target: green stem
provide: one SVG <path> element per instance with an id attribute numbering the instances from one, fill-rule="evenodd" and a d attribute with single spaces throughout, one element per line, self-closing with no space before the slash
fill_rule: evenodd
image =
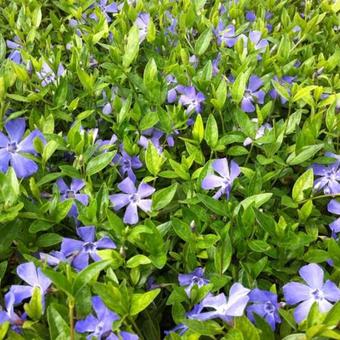
<path id="1" fill-rule="evenodd" d="M 144 340 L 144 338 L 141 331 L 138 326 L 132 318 L 130 318 L 130 321 L 133 326 L 133 327 L 135 331 L 139 337 L 140 340 Z"/>
<path id="2" fill-rule="evenodd" d="M 68 305 L 69 307 L 69 314 L 70 332 L 70 340 L 74 340 L 75 339 L 74 328 L 74 299 L 70 297 Z"/>

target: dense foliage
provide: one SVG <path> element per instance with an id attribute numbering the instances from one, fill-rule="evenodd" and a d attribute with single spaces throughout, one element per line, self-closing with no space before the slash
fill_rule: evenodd
<path id="1" fill-rule="evenodd" d="M 123 339 L 127 340 L 190 339 L 261 340 L 340 339 L 340 217 L 340 95 L 339 2 L 330 0 L 236 0 L 218 1 L 196 0 L 162 0 L 113 2 L 108 0 L 0 0 L 0 272 L 1 284 L 0 339 Z"/>

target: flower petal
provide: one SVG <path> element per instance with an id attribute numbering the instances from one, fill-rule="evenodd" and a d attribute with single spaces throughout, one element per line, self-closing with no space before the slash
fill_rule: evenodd
<path id="1" fill-rule="evenodd" d="M 203 180 L 201 185 L 203 189 L 208 190 L 218 187 L 222 187 L 224 182 L 223 178 L 216 175 L 207 175 Z"/>
<path id="2" fill-rule="evenodd" d="M 130 202 L 129 197 L 131 195 L 127 194 L 116 194 L 109 196 L 109 197 L 115 211 L 119 210 Z"/>
<path id="3" fill-rule="evenodd" d="M 17 154 L 11 154 L 11 158 L 10 162 L 13 167 L 18 178 L 25 178 L 30 176 L 36 172 L 38 171 L 38 166 L 33 160 L 26 158 L 21 155 L 16 153 Z"/>
<path id="4" fill-rule="evenodd" d="M 324 274 L 323 270 L 319 265 L 312 263 L 311 264 L 304 266 L 300 268 L 299 273 L 300 275 L 309 286 L 310 287 L 314 289 L 321 289 L 323 285 L 323 280 Z"/>
<path id="5" fill-rule="evenodd" d="M 285 299 L 288 304 L 293 305 L 302 301 L 304 301 L 310 298 L 311 294 L 311 288 L 301 283 L 295 282 L 291 282 L 283 286 L 283 291 Z"/>
<path id="6" fill-rule="evenodd" d="M 77 233 L 81 239 L 85 242 L 93 242 L 95 239 L 95 227 L 93 226 L 88 226 L 84 227 L 81 227 L 77 228 Z"/>
<path id="7" fill-rule="evenodd" d="M 118 184 L 118 188 L 123 192 L 129 194 L 136 193 L 136 188 L 134 183 L 131 179 L 127 177 L 127 178 L 123 180 L 123 181 Z"/>
<path id="8" fill-rule="evenodd" d="M 155 190 L 156 189 L 146 183 L 142 182 L 141 182 L 138 187 L 138 191 L 137 192 L 141 198 L 147 197 L 153 194 Z"/>
<path id="9" fill-rule="evenodd" d="M 26 126 L 25 119 L 23 118 L 17 118 L 19 119 L 12 120 L 8 122 L 5 124 L 5 128 L 10 138 L 11 142 L 14 142 L 19 143 L 23 136 L 25 131 Z"/>
<path id="10" fill-rule="evenodd" d="M 137 205 L 135 204 L 130 203 L 127 207 L 126 211 L 125 212 L 123 220 L 125 224 L 126 223 L 132 225 L 137 223 L 139 220 L 137 208 Z"/>

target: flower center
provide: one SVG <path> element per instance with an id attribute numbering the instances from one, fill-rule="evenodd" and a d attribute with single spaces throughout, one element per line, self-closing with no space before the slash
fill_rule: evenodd
<path id="1" fill-rule="evenodd" d="M 100 321 L 97 325 L 94 332 L 95 335 L 101 335 L 104 327 L 104 322 L 102 321 Z"/>
<path id="2" fill-rule="evenodd" d="M 75 192 L 72 190 L 67 190 L 66 193 L 67 198 L 73 198 L 74 200 L 75 196 Z"/>
<path id="3" fill-rule="evenodd" d="M 136 193 L 135 193 L 131 195 L 130 196 L 129 198 L 130 202 L 134 203 L 138 203 L 140 199 L 138 194 Z"/>
<path id="4" fill-rule="evenodd" d="M 122 161 L 124 167 L 129 168 L 131 167 L 131 163 L 129 159 L 124 159 L 123 162 Z"/>
<path id="5" fill-rule="evenodd" d="M 323 293 L 321 290 L 317 289 L 315 289 L 312 293 L 313 298 L 317 301 L 320 300 L 322 300 L 324 298 Z"/>
<path id="6" fill-rule="evenodd" d="M 83 248 L 86 253 L 90 253 L 95 251 L 96 250 L 96 246 L 95 243 L 91 242 L 86 242 L 85 244 L 84 242 Z"/>
<path id="7" fill-rule="evenodd" d="M 275 306 L 269 301 L 264 304 L 264 309 L 266 313 L 270 314 L 274 313 L 275 309 Z"/>
<path id="8" fill-rule="evenodd" d="M 7 146 L 7 148 L 8 152 L 13 153 L 15 153 L 17 150 L 17 143 L 15 142 L 9 142 Z"/>

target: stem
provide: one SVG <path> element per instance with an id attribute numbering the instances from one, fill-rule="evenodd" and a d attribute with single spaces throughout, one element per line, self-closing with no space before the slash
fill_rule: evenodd
<path id="1" fill-rule="evenodd" d="M 70 340 L 74 340 L 75 339 L 74 334 L 74 299 L 70 297 L 68 305 L 69 307 L 69 314 L 70 332 Z"/>
<path id="2" fill-rule="evenodd" d="M 133 327 L 135 331 L 138 335 L 140 340 L 144 340 L 144 338 L 141 331 L 138 326 L 132 318 L 130 318 L 130 321 L 133 326 Z"/>

